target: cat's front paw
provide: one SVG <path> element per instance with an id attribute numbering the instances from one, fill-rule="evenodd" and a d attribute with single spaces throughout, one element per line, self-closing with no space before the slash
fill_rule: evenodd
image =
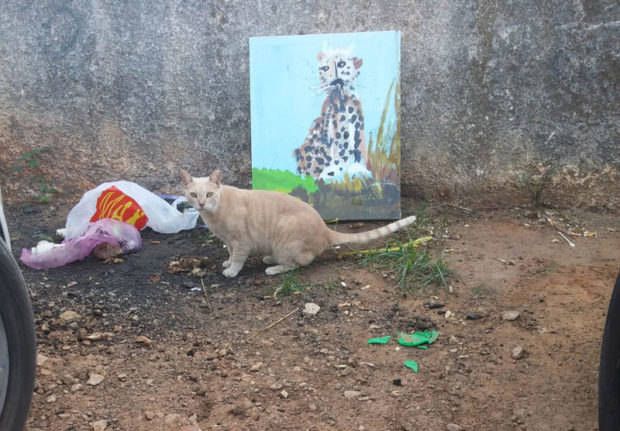
<path id="1" fill-rule="evenodd" d="M 233 278 L 234 277 L 238 274 L 239 270 L 234 270 L 233 268 L 229 267 L 223 271 L 223 275 L 229 278 Z"/>
<path id="2" fill-rule="evenodd" d="M 229 268 L 231 264 L 231 259 L 229 259 L 227 260 L 222 263 L 222 265 L 224 268 Z"/>

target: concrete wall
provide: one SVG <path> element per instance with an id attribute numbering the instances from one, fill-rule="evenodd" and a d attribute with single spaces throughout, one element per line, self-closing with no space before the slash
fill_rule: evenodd
<path id="1" fill-rule="evenodd" d="M 129 179 L 152 189 L 174 190 L 181 167 L 199 174 L 222 168 L 227 182 L 246 187 L 250 180 L 250 134 L 248 37 L 255 36 L 382 30 L 402 30 L 402 139 L 403 193 L 447 200 L 481 201 L 507 205 L 531 200 L 530 194 L 542 188 L 542 198 L 547 204 L 620 208 L 618 177 L 620 166 L 620 7 L 616 0 L 414 1 L 335 0 L 327 2 L 307 0 L 214 1 L 168 0 L 116 1 L 6 0 L 0 3 L 0 185 L 11 200 L 32 197 L 33 176 L 43 173 L 46 183 L 66 194 L 79 193 L 106 180 Z M 40 166 L 16 172 L 10 168 L 31 150 L 50 146 L 50 151 L 42 153 Z"/>

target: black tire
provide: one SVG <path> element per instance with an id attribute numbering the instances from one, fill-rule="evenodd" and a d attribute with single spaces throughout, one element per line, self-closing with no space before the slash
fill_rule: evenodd
<path id="1" fill-rule="evenodd" d="M 0 430 L 7 431 L 17 431 L 23 429 L 27 418 L 32 396 L 34 384 L 36 360 L 36 348 L 33 315 L 29 295 L 23 277 L 15 260 L 2 239 L 0 239 L 0 332 L 0 361 L 4 362 L 4 378 L 0 384 Z"/>
<path id="2" fill-rule="evenodd" d="M 602 342 L 599 372 L 598 392 L 599 406 L 599 431 L 616 431 L 620 430 L 620 274 L 619 272 L 612 294 L 608 310 Z"/>

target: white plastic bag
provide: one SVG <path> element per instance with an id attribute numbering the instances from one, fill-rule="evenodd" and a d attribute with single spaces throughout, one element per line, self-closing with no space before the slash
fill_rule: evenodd
<path id="1" fill-rule="evenodd" d="M 65 238 L 69 239 L 82 235 L 91 223 L 104 218 L 109 218 L 126 222 L 133 225 L 139 230 L 147 226 L 160 233 L 168 234 L 194 228 L 197 222 L 199 212 L 192 208 L 182 212 L 178 211 L 175 205 L 170 205 L 163 199 L 135 183 L 123 180 L 104 183 L 85 193 L 77 205 L 73 207 L 67 218 Z"/>

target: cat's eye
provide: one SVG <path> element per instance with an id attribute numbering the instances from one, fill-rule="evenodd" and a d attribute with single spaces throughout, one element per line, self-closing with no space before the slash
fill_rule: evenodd
<path id="1" fill-rule="evenodd" d="M 208 192 L 206 195 L 207 198 L 209 198 L 213 196 L 213 192 Z"/>
<path id="2" fill-rule="evenodd" d="M 340 68 L 344 67 L 346 65 L 345 61 L 342 60 L 338 62 L 337 65 Z"/>
<path id="3" fill-rule="evenodd" d="M 325 72 L 329 70 L 329 67 L 327 66 L 322 66 L 324 67 L 320 67 L 319 70 Z"/>
<path id="4" fill-rule="evenodd" d="M 195 192 L 191 192 L 193 193 L 190 193 L 190 196 L 195 199 L 197 198 L 197 194 Z"/>

